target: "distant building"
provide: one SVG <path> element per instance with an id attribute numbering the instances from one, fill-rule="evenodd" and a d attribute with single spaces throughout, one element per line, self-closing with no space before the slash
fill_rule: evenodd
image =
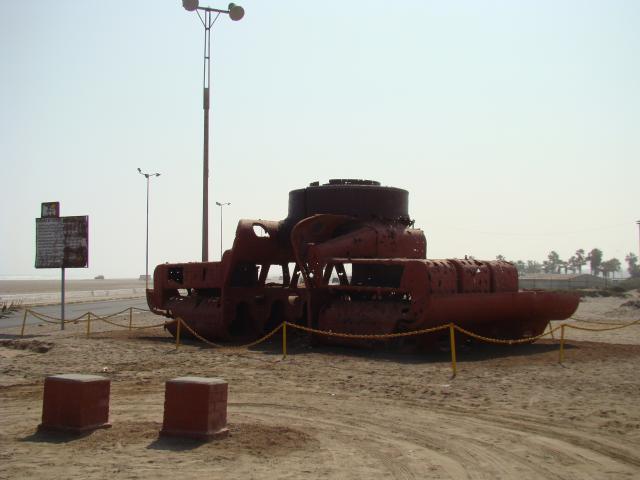
<path id="1" fill-rule="evenodd" d="M 520 289 L 566 290 L 578 289 L 605 288 L 613 283 L 609 278 L 609 280 L 589 274 L 526 274 L 519 277 L 519 285 Z"/>

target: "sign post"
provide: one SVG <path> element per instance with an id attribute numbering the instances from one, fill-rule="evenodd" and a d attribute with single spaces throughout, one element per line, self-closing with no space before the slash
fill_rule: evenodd
<path id="1" fill-rule="evenodd" d="M 86 268 L 88 264 L 88 216 L 76 216 L 60 217 L 60 207 L 59 202 L 42 203 L 40 218 L 36 218 L 36 253 L 35 268 L 61 268 L 61 330 L 64 330 L 65 314 L 65 268 Z"/>
<path id="2" fill-rule="evenodd" d="M 64 330 L 65 326 L 64 327 L 65 319 L 65 269 L 63 266 L 61 269 L 61 326 L 61 330 Z"/>

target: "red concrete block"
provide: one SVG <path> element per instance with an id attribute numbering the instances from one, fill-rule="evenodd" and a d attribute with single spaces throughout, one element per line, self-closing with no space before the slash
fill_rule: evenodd
<path id="1" fill-rule="evenodd" d="M 161 436 L 172 436 L 192 438 L 202 440 L 210 440 L 228 435 L 227 422 L 227 409 L 228 385 L 226 381 L 216 378 L 190 377 L 179 377 L 166 382 L 163 428 L 160 433 Z"/>
<path id="2" fill-rule="evenodd" d="M 99 428 L 107 428 L 111 426 L 108 422 L 109 408 L 110 380 L 100 376 L 76 374 L 66 374 L 45 377 L 43 402 L 42 422 L 37 429 L 66 431 L 74 433 L 80 433 Z"/>

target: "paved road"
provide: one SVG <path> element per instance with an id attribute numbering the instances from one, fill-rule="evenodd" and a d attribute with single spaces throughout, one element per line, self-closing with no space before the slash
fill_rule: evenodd
<path id="1" fill-rule="evenodd" d="M 130 307 L 134 307 L 148 309 L 145 297 L 130 299 L 120 299 L 81 303 L 65 304 L 65 318 L 70 319 L 75 318 L 89 311 L 98 315 L 103 316 L 118 312 Z M 11 327 L 22 325 L 23 311 L 18 311 L 5 318 L 0 319 L 0 328 Z M 61 311 L 60 304 L 56 305 L 42 306 L 37 306 L 30 309 L 36 312 L 52 316 L 56 318 L 60 318 Z M 27 324 L 34 324 L 41 323 L 41 321 L 29 315 L 27 319 Z"/>

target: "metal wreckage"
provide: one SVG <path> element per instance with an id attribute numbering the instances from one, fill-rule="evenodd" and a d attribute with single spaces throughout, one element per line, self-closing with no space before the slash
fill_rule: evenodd
<path id="1" fill-rule="evenodd" d="M 532 338 L 543 333 L 550 320 L 567 319 L 577 310 L 579 299 L 575 294 L 540 291 L 519 291 L 517 270 L 513 264 L 503 261 L 481 261 L 473 259 L 426 259 L 426 239 L 423 230 L 414 228 L 408 212 L 408 191 L 398 188 L 382 186 L 377 181 L 338 179 L 322 185 L 317 182 L 289 192 L 288 217 L 281 221 L 239 220 L 232 248 L 224 253 L 220 262 L 162 264 L 155 267 L 153 289 L 147 290 L 148 305 L 153 312 L 172 318 L 179 317 L 193 330 L 210 341 L 246 342 L 259 338 L 285 321 L 324 331 L 353 334 L 385 334 L 415 331 L 452 323 L 480 335 L 504 339 Z M 402 337 L 400 341 L 427 349 L 449 333 L 445 332 Z M 316 342 L 356 346 L 373 346 L 385 341 L 355 339 L 315 335 Z M 175 337 L 175 323 L 167 327 Z"/>

